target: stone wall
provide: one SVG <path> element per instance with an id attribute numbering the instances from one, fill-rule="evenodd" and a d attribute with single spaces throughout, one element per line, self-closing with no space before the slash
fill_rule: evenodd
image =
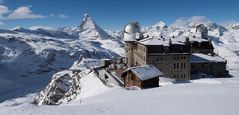
<path id="1" fill-rule="evenodd" d="M 149 54 L 149 56 L 147 62 L 148 63 L 152 64 L 164 73 L 164 76 L 170 78 L 175 78 L 177 80 L 189 80 L 191 79 L 190 74 L 190 55 L 188 54 L 183 54 L 185 53 L 179 54 L 173 54 L 168 53 L 170 54 Z"/>

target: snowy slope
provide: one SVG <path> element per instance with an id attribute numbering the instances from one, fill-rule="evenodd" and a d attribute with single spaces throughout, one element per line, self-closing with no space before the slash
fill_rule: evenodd
<path id="1" fill-rule="evenodd" d="M 23 28 L 19 27 L 20 28 L 14 28 L 13 31 L 16 32 L 28 34 L 33 34 L 45 36 L 56 38 L 60 38 L 58 39 L 62 38 L 67 39 L 72 39 L 77 38 L 79 37 L 75 35 L 71 35 L 65 32 L 52 30 L 48 30 L 46 29 L 40 28 L 33 30 Z"/>
<path id="2" fill-rule="evenodd" d="M 21 28 L 20 27 L 12 30 L 0 30 L 0 91 L 0 102 L 6 99 L 10 99 L 16 97 L 41 90 L 45 86 L 46 86 L 50 79 L 53 74 L 59 71 L 69 68 L 73 63 L 76 60 L 81 56 L 96 58 L 98 59 L 103 58 L 111 58 L 123 55 L 123 50 L 124 44 L 118 39 L 111 37 L 111 39 L 108 39 L 108 33 L 106 37 L 102 35 L 100 39 L 98 39 L 98 36 L 85 36 L 86 38 L 81 37 L 78 35 L 69 34 L 65 32 L 57 30 L 53 30 L 39 29 L 33 30 Z M 86 34 L 93 35 L 99 31 L 104 31 L 94 23 L 97 30 L 92 31 Z M 90 26 L 88 30 L 92 29 Z M 82 23 L 86 21 L 84 19 Z M 88 29 L 85 26 L 84 29 Z"/>
<path id="3" fill-rule="evenodd" d="M 197 115 L 213 115 L 211 114 L 222 115 L 235 114 L 239 112 L 239 100 L 238 96 L 239 92 L 238 87 L 239 80 L 234 78 L 224 79 L 225 78 L 217 79 L 206 79 L 191 81 L 191 83 L 175 84 L 168 85 L 163 87 L 144 90 L 131 90 L 131 91 L 118 88 L 106 88 L 93 73 L 85 77 L 82 81 L 83 88 L 82 94 L 82 98 L 78 97 L 81 99 L 70 103 L 57 106 L 36 106 L 30 103 L 34 95 L 29 95 L 25 97 L 7 101 L 1 104 L 0 105 L 0 112 L 2 115 L 33 114 L 39 115 L 44 114 L 49 115 L 56 114 L 60 115 L 69 114 L 75 114 L 86 115 L 90 114 L 111 115 L 111 114 L 118 115 L 132 114 L 133 115 L 146 115 L 144 114 L 156 115 L 160 114 L 167 115 L 175 114 L 180 115 L 190 114 Z"/>

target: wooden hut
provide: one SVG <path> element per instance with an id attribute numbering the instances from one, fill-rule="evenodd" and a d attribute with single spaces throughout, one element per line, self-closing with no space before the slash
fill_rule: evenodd
<path id="1" fill-rule="evenodd" d="M 163 75 L 163 73 L 154 66 L 150 64 L 151 65 L 145 65 L 134 67 L 128 68 L 127 70 L 123 72 L 122 77 L 124 80 L 124 87 L 127 88 L 131 87 L 132 86 L 136 86 L 142 89 L 147 88 L 158 87 L 159 85 L 159 77 Z"/>

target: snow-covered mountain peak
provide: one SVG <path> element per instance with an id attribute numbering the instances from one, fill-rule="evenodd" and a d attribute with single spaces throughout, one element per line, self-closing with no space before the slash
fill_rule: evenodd
<path id="1" fill-rule="evenodd" d="M 167 31 L 168 27 L 163 21 L 160 21 L 151 26 L 149 26 L 144 29 L 143 30 L 146 36 L 157 37 L 161 36 L 165 34 L 165 31 Z"/>
<path id="2" fill-rule="evenodd" d="M 85 31 L 89 29 L 96 29 L 97 25 L 96 24 L 93 20 L 89 15 L 90 14 L 85 14 L 83 19 L 80 25 L 80 27 L 79 25 L 76 29 L 77 32 L 81 32 Z"/>
<path id="3" fill-rule="evenodd" d="M 32 30 L 21 27 L 16 27 L 11 30 L 17 32 L 30 33 Z"/>
<path id="4" fill-rule="evenodd" d="M 111 37 L 111 36 L 95 23 L 93 19 L 91 18 L 89 14 L 85 14 L 83 19 L 80 25 L 73 30 L 74 31 L 79 34 L 80 38 L 85 38 L 96 39 L 100 38 L 101 39 L 106 39 Z"/>
<path id="5" fill-rule="evenodd" d="M 226 25 L 227 28 L 235 30 L 239 30 L 239 23 L 233 23 L 235 24 L 230 24 Z"/>
<path id="6" fill-rule="evenodd" d="M 166 25 L 167 24 L 162 21 L 160 21 L 158 22 L 152 26 L 150 27 L 154 27 L 160 29 L 168 28 L 168 26 Z"/>

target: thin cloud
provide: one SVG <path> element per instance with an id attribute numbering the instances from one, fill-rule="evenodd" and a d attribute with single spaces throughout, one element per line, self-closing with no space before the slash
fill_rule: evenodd
<path id="1" fill-rule="evenodd" d="M 25 7 L 27 6 L 22 7 L 18 7 L 18 8 L 12 11 L 13 10 L 8 10 L 10 9 L 6 6 L 1 4 L 1 2 L 2 2 L 4 1 L 0 0 L 0 26 L 4 25 L 4 20 L 12 20 L 27 19 L 42 19 L 47 17 L 39 14 L 32 13 L 34 12 L 29 8 L 32 6 Z"/>
<path id="2" fill-rule="evenodd" d="M 48 16 L 53 17 L 54 17 L 54 14 L 51 14 Z"/>
<path id="3" fill-rule="evenodd" d="M 35 26 L 32 26 L 28 28 L 31 30 L 43 29 L 48 30 L 56 30 L 56 28 L 51 26 L 48 26 L 39 25 Z"/>
<path id="4" fill-rule="evenodd" d="M 39 14 L 35 14 L 31 11 L 29 7 L 19 7 L 16 9 L 11 13 L 9 15 L 7 18 L 10 19 L 42 19 L 46 17 L 44 16 Z"/>
<path id="5" fill-rule="evenodd" d="M 8 7 L 4 6 L 5 5 L 0 5 L 0 16 L 4 16 L 2 15 L 10 12 L 9 11 Z"/>
<path id="6" fill-rule="evenodd" d="M 191 16 L 193 17 L 185 18 L 180 18 L 176 20 L 172 25 L 171 23 L 171 27 L 185 27 L 192 26 L 200 24 L 204 24 L 211 23 L 211 20 L 208 19 L 204 16 Z"/>
<path id="7" fill-rule="evenodd" d="M 68 16 L 64 14 L 60 14 L 59 17 L 60 18 L 64 19 L 67 18 L 68 18 Z"/>
<path id="8" fill-rule="evenodd" d="M 6 14 L 10 12 L 8 8 L 9 7 L 3 6 L 5 5 L 0 5 L 0 26 L 4 25 L 4 21 L 3 23 L 2 20 L 5 19 L 4 14 Z"/>

